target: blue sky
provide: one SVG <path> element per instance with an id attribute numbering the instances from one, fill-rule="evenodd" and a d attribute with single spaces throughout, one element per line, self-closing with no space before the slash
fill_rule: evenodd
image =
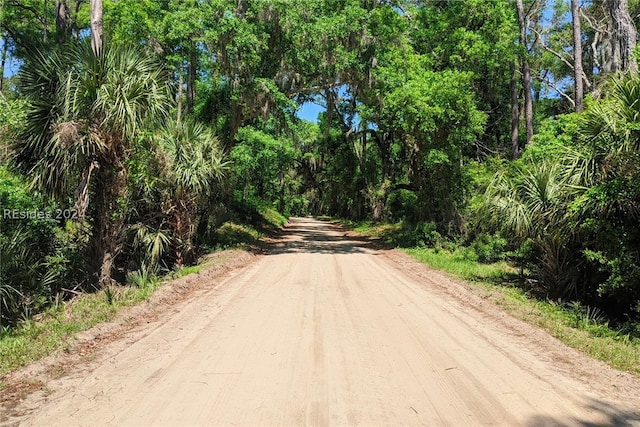
<path id="1" fill-rule="evenodd" d="M 320 112 L 324 112 L 325 108 L 315 103 L 311 102 L 307 102 L 301 105 L 296 114 L 297 117 L 313 122 L 317 122 L 317 117 Z"/>
<path id="2" fill-rule="evenodd" d="M 10 77 L 17 73 L 20 67 L 21 62 L 13 58 L 11 54 L 8 54 L 7 56 L 4 74 L 6 78 Z M 2 50 L 4 46 L 4 39 L 0 39 L 0 50 Z"/>

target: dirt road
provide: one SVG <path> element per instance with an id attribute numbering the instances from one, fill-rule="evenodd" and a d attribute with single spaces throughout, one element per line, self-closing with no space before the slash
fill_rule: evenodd
<path id="1" fill-rule="evenodd" d="M 640 425 L 639 382 L 580 356 L 534 328 L 520 323 L 495 309 L 484 307 L 480 297 L 467 296 L 460 285 L 409 261 L 401 254 L 380 250 L 330 224 L 306 218 L 293 219 L 283 236 L 271 245 L 273 250 L 226 280 L 180 306 L 180 310 L 160 322 L 132 332 L 135 337 L 105 349 L 88 372 L 52 381 L 46 400 L 30 404 L 34 412 L 23 421 L 23 425 L 116 425 L 322 426 L 327 425 L 396 426 L 407 425 L 446 426 Z M 624 388 L 616 382 L 624 376 Z"/>

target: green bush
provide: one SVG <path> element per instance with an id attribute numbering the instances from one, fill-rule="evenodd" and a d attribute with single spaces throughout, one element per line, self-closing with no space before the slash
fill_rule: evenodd
<path id="1" fill-rule="evenodd" d="M 418 197 L 415 192 L 403 189 L 399 189 L 390 193 L 387 199 L 386 209 L 389 219 L 394 222 L 402 220 L 413 221 L 417 218 L 418 202 Z"/>
<path id="2" fill-rule="evenodd" d="M 303 195 L 301 196 L 293 196 L 287 200 L 286 210 L 288 215 L 295 216 L 305 216 L 310 214 L 310 200 Z"/>
<path id="3" fill-rule="evenodd" d="M 414 234 L 416 241 L 416 246 L 425 247 L 434 247 L 439 246 L 442 242 L 442 238 L 441 234 L 437 230 L 437 225 L 433 222 L 421 222 L 416 225 L 414 230 Z"/>
<path id="4" fill-rule="evenodd" d="M 12 144 L 20 131 L 24 125 L 24 121 L 26 116 L 26 101 L 18 99 L 14 100 L 7 100 L 3 97 L 0 97 L 0 159 L 6 157 L 7 153 L 7 146 Z"/>
<path id="5" fill-rule="evenodd" d="M 477 261 L 484 263 L 493 263 L 504 259 L 505 255 L 505 251 L 508 243 L 506 239 L 498 235 L 491 235 L 482 233 L 475 239 L 471 245 L 471 247 L 477 256 Z"/>
<path id="6" fill-rule="evenodd" d="M 59 291 L 60 280 L 68 273 L 69 253 L 64 251 L 69 247 L 64 242 L 65 230 L 60 227 L 60 221 L 55 219 L 58 210 L 53 204 L 39 194 L 28 190 L 28 186 L 20 176 L 14 174 L 5 167 L 0 167 L 0 205 L 1 209 L 0 246 L 0 303 L 2 320 L 11 323 L 21 318 L 25 318 L 42 310 Z"/>

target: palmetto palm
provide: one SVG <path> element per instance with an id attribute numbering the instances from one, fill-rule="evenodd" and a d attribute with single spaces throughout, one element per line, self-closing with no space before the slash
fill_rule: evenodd
<path id="1" fill-rule="evenodd" d="M 177 263 L 191 262 L 195 252 L 193 247 L 192 240 L 197 224 L 198 207 L 210 196 L 223 176 L 226 169 L 226 163 L 217 139 L 210 129 L 201 124 L 190 121 L 180 123 L 169 122 L 161 134 L 160 143 L 163 165 L 161 169 L 169 191 L 170 202 L 167 211 L 177 239 L 176 246 Z"/>
<path id="2" fill-rule="evenodd" d="M 542 271 L 545 290 L 553 297 L 565 297 L 574 291 L 576 283 L 570 279 L 575 263 L 572 254 L 572 243 L 576 236 L 575 231 L 570 225 L 570 219 L 567 215 L 566 202 L 575 189 L 567 181 L 561 165 L 557 163 L 544 163 L 521 166 L 511 175 L 500 173 L 496 175 L 486 191 L 483 202 L 484 221 L 496 229 L 502 229 L 518 243 L 530 240 L 537 250 Z"/>
<path id="3" fill-rule="evenodd" d="M 604 267 L 609 275 L 606 283 L 599 285 L 598 293 L 614 296 L 622 306 L 640 300 L 640 242 L 637 223 L 640 218 L 640 75 L 632 73 L 612 77 L 605 87 L 606 96 L 588 109 L 584 115 L 580 130 L 581 141 L 583 146 L 580 155 L 575 155 L 571 170 L 575 180 L 587 189 L 575 203 L 580 219 L 591 232 L 589 241 L 584 244 L 598 260 L 600 270 Z"/>
<path id="4" fill-rule="evenodd" d="M 19 75 L 20 89 L 30 102 L 25 132 L 14 148 L 18 165 L 33 178 L 34 185 L 63 201 L 73 198 L 79 214 L 88 213 L 92 229 L 92 257 L 100 285 L 110 282 L 114 257 L 118 253 L 124 221 L 127 177 L 125 163 L 128 147 L 138 131 L 150 121 L 166 115 L 171 101 L 164 73 L 157 64 L 132 49 L 104 47 L 97 57 L 87 42 L 58 53 L 35 52 Z"/>
<path id="5" fill-rule="evenodd" d="M 582 116 L 579 135 L 582 144 L 578 149 L 568 150 L 564 162 L 565 166 L 564 173 L 567 181 L 571 182 L 576 188 L 582 190 L 583 195 L 578 201 L 583 211 L 604 218 L 613 215 L 620 215 L 628 220 L 635 221 L 640 215 L 640 202 L 632 189 L 640 171 L 640 75 L 634 73 L 625 75 L 615 76 L 608 81 L 605 87 L 607 96 L 591 106 Z M 604 197 L 593 197 L 599 190 L 602 195 L 608 186 L 616 185 L 619 189 Z"/>
<path id="6" fill-rule="evenodd" d="M 617 174 L 622 163 L 626 163 L 640 152 L 640 75 L 636 73 L 611 77 L 604 88 L 607 96 L 590 106 L 586 112 L 581 116 L 580 137 L 582 144 L 578 150 L 568 150 L 564 160 L 566 178 L 574 184 L 585 189 L 593 186 Z"/>
<path id="7" fill-rule="evenodd" d="M 605 87 L 607 96 L 591 107 L 585 114 L 581 129 L 583 137 L 589 141 L 604 148 L 626 151 L 640 151 L 640 75 L 636 73 L 615 76 L 608 81 Z"/>
<path id="8" fill-rule="evenodd" d="M 551 163 L 545 163 L 537 165 L 530 165 L 518 168 L 514 177 L 510 176 L 505 173 L 500 173 L 496 175 L 487 189 L 484 199 L 484 207 L 488 220 L 497 226 L 501 226 L 507 229 L 521 240 L 545 235 L 552 220 L 558 216 L 558 205 L 561 198 L 562 183 L 560 179 L 560 170 L 559 165 Z"/>

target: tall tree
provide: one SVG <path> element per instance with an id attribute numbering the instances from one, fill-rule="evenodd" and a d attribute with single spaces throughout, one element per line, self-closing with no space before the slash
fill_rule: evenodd
<path id="1" fill-rule="evenodd" d="M 102 49 L 103 23 L 103 13 L 102 0 L 90 0 L 90 14 L 91 36 L 91 42 L 92 48 L 95 54 L 99 55 Z"/>
<path id="2" fill-rule="evenodd" d="M 512 76 L 510 84 L 511 92 L 511 159 L 517 159 L 520 153 L 519 142 L 519 102 L 518 71 L 515 61 L 512 65 Z"/>
<path id="3" fill-rule="evenodd" d="M 529 144 L 532 140 L 534 131 L 533 124 L 533 104 L 531 88 L 531 74 L 530 65 L 528 57 L 527 36 L 527 19 L 522 0 L 516 0 L 516 3 L 518 18 L 520 33 L 520 43 L 523 49 L 521 62 L 522 70 L 522 82 L 524 94 L 524 110 L 526 129 L 526 143 Z"/>
<path id="4" fill-rule="evenodd" d="M 57 39 L 58 43 L 64 43 L 68 41 L 70 34 L 71 30 L 71 26 L 70 11 L 66 0 L 56 0 L 56 31 Z"/>
<path id="5" fill-rule="evenodd" d="M 72 46 L 59 53 L 54 52 L 47 54 L 36 51 L 20 75 L 21 91 L 31 103 L 24 133 L 15 146 L 17 164 L 33 179 L 34 185 L 63 202 L 73 197 L 80 216 L 84 216 L 85 210 L 92 226 L 89 257 L 99 285 L 110 284 L 115 258 L 121 249 L 123 231 L 125 226 L 127 195 L 127 159 L 131 143 L 145 123 L 168 114 L 170 103 L 162 69 L 154 61 L 134 50 L 103 48 L 98 56 L 91 45 L 85 44 L 77 48 Z"/>
<path id="6" fill-rule="evenodd" d="M 582 62 L 583 58 L 582 49 L 582 35 L 580 17 L 580 8 L 578 0 L 571 0 L 572 28 L 573 26 L 573 47 L 574 67 L 575 89 L 574 99 L 575 103 L 575 111 L 579 113 L 583 111 L 583 94 L 584 90 L 583 81 L 583 67 Z"/>
<path id="7" fill-rule="evenodd" d="M 634 71 L 638 71 L 637 62 L 632 55 L 636 45 L 637 39 L 637 30 L 629 14 L 629 6 L 627 0 L 605 0 L 604 2 L 610 16 L 613 27 L 613 36 L 611 40 L 612 55 L 611 68 L 612 72 L 629 70 Z"/>

